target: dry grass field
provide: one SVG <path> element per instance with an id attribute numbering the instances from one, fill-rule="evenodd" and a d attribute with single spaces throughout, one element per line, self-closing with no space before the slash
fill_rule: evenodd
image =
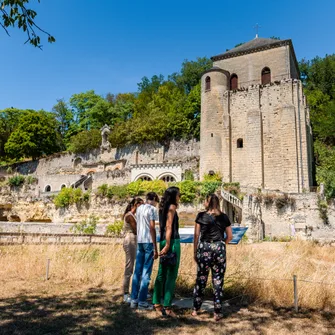
<path id="1" fill-rule="evenodd" d="M 297 241 L 288 243 L 275 243 L 267 242 L 249 245 L 228 246 L 228 265 L 225 287 L 225 298 L 231 305 L 224 308 L 225 318 L 217 323 L 212 322 L 211 315 L 204 313 L 196 318 L 192 318 L 189 310 L 178 310 L 179 319 L 175 320 L 162 318 L 154 312 L 141 312 L 132 310 L 122 303 L 121 287 L 124 257 L 121 245 L 61 246 L 53 245 L 0 246 L 0 334 L 176 334 L 277 334 L 335 334 L 335 251 L 332 247 Z M 176 296 L 191 296 L 194 282 L 195 265 L 192 259 L 192 245 L 183 245 L 180 271 Z M 293 309 L 293 275 L 297 275 L 300 312 L 295 313 Z M 46 261 L 50 258 L 50 280 L 45 280 Z M 156 264 L 154 269 L 153 280 L 156 273 Z"/>

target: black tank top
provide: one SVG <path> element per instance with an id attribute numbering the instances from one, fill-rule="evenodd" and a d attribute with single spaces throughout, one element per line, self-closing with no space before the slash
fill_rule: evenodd
<path id="1" fill-rule="evenodd" d="M 179 230 L 179 218 L 177 213 L 176 211 L 173 219 L 171 239 L 180 239 Z M 162 241 L 166 239 L 166 220 L 163 221 L 161 211 L 159 214 L 160 232 L 160 240 Z"/>

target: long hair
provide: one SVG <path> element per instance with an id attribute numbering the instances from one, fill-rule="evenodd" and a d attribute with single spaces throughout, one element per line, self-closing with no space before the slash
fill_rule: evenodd
<path id="1" fill-rule="evenodd" d="M 137 197 L 138 198 L 133 198 L 128 204 L 123 215 L 123 220 L 125 216 L 129 211 L 131 211 L 132 208 L 137 205 L 143 203 L 143 200 L 141 198 Z"/>
<path id="2" fill-rule="evenodd" d="M 212 193 L 207 196 L 206 199 L 208 203 L 207 207 L 206 208 L 207 211 L 213 211 L 217 214 L 220 214 L 221 212 L 220 207 L 220 203 L 219 199 L 217 195 Z"/>
<path id="3" fill-rule="evenodd" d="M 160 202 L 159 209 L 159 213 L 164 223 L 166 221 L 168 212 L 170 207 L 170 205 L 178 205 L 177 201 L 177 197 L 180 193 L 180 191 L 178 187 L 172 186 L 165 190 L 164 195 L 163 195 Z"/>

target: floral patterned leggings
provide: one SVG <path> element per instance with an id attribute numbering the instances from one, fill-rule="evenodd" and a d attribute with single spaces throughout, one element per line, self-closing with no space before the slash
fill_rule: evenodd
<path id="1" fill-rule="evenodd" d="M 207 282 L 210 268 L 212 272 L 212 280 L 214 292 L 214 309 L 215 313 L 221 313 L 222 307 L 224 274 L 226 269 L 226 247 L 224 241 L 220 241 L 216 242 L 200 242 L 197 249 L 197 261 L 198 265 L 197 270 L 197 277 L 193 295 L 194 293 L 194 303 L 193 301 L 194 310 L 199 310 L 202 304 L 202 298 Z"/>

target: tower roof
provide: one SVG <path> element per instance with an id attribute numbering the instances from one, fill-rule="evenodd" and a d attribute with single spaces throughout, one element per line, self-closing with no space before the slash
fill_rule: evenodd
<path id="1" fill-rule="evenodd" d="M 290 39 L 284 40 L 280 40 L 268 38 L 256 38 L 252 40 L 230 50 L 222 54 L 214 56 L 210 58 L 214 61 L 230 58 L 260 51 L 268 49 L 280 47 L 285 45 L 289 45 L 293 51 L 292 41 Z"/>

